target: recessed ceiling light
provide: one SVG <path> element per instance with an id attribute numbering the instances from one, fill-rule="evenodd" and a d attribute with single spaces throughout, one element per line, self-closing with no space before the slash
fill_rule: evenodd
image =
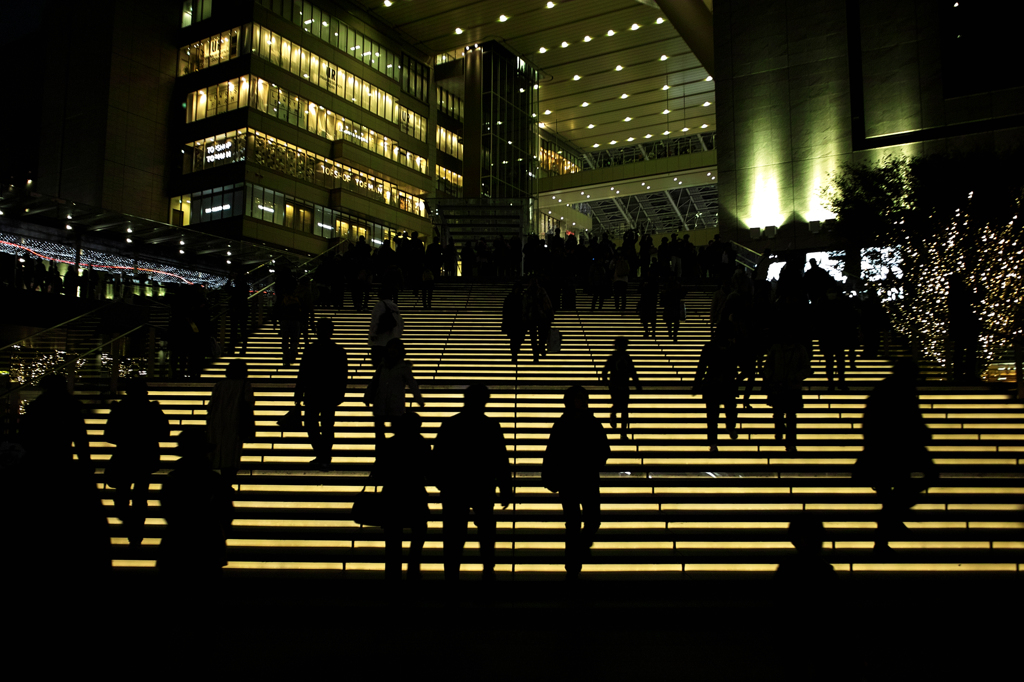
<path id="1" fill-rule="evenodd" d="M 630 29 L 634 31 L 640 28 L 640 25 L 636 23 L 633 23 L 630 28 Z"/>
<path id="2" fill-rule="evenodd" d="M 586 101 L 581 104 L 582 107 L 587 107 L 589 106 L 589 102 L 586 102 Z"/>
<path id="3" fill-rule="evenodd" d="M 525 91 L 525 89 L 524 88 L 520 88 L 519 91 L 520 93 L 524 93 Z"/>
<path id="4" fill-rule="evenodd" d="M 615 31 L 610 29 L 609 29 L 606 35 L 610 37 L 615 35 Z"/>
<path id="5" fill-rule="evenodd" d="M 659 25 L 665 22 L 664 18 L 660 17 L 654 22 Z"/>
<path id="6" fill-rule="evenodd" d="M 540 129 L 541 128 L 546 128 L 545 123 L 541 122 L 539 124 Z"/>
<path id="7" fill-rule="evenodd" d="M 586 195 L 588 199 L 591 198 L 591 195 Z"/>
<path id="8" fill-rule="evenodd" d="M 393 5 L 392 4 L 391 0 L 384 0 L 383 4 L 384 4 L 385 7 L 389 7 Z"/>
<path id="9" fill-rule="evenodd" d="M 706 77 L 705 81 L 712 81 L 713 79 L 713 77 L 709 75 L 709 76 Z"/>
<path id="10" fill-rule="evenodd" d="M 678 179 L 676 176 L 674 179 L 673 177 L 673 181 L 678 181 Z"/>
<path id="11" fill-rule="evenodd" d="M 592 129 L 596 126 L 593 124 L 588 124 L 587 128 L 590 129 Z"/>
<path id="12" fill-rule="evenodd" d="M 618 65 L 615 67 L 615 71 L 619 71 L 623 70 L 624 67 L 622 65 Z"/>
<path id="13" fill-rule="evenodd" d="M 457 35 L 461 35 L 463 32 L 463 30 L 462 29 L 457 27 L 455 30 L 455 34 Z"/>
<path id="14" fill-rule="evenodd" d="M 565 41 L 563 41 L 560 45 L 561 48 L 565 48 L 569 46 L 570 44 L 569 42 Z"/>
<path id="15" fill-rule="evenodd" d="M 550 115 L 552 112 L 552 110 L 548 109 L 544 111 L 545 116 L 546 115 Z"/>
<path id="16" fill-rule="evenodd" d="M 707 107 L 711 105 L 712 104 L 708 101 L 705 101 L 702 105 L 702 106 Z"/>
<path id="17" fill-rule="evenodd" d="M 616 140 L 611 140 L 613 141 L 609 141 L 611 142 L 609 143 L 613 145 L 618 143 L 617 142 Z"/>
<path id="18" fill-rule="evenodd" d="M 636 138 L 632 137 L 629 137 L 628 139 L 627 137 L 627 142 L 635 141 L 633 140 Z"/>
<path id="19" fill-rule="evenodd" d="M 660 61 L 666 61 L 668 58 L 668 56 L 663 54 L 660 58 Z"/>
<path id="20" fill-rule="evenodd" d="M 614 187 L 610 187 L 610 190 L 614 191 Z"/>
<path id="21" fill-rule="evenodd" d="M 500 22 L 504 22 L 508 20 L 508 18 L 506 15 L 502 14 L 501 16 L 500 14 L 498 21 Z"/>
<path id="22" fill-rule="evenodd" d="M 623 93 L 620 98 L 623 99 L 629 98 L 628 97 L 629 95 L 625 93 Z"/>
<path id="23" fill-rule="evenodd" d="M 708 124 L 704 123 L 706 124 L 702 124 L 701 128 L 707 128 L 708 126 Z"/>
<path id="24" fill-rule="evenodd" d="M 667 130 L 662 132 L 663 135 L 669 135 L 671 131 Z"/>
<path id="25" fill-rule="evenodd" d="M 662 90 L 667 90 L 671 87 L 667 84 L 661 87 Z"/>
<path id="26" fill-rule="evenodd" d="M 584 37 L 583 41 L 586 42 L 590 42 L 592 39 L 592 37 L 588 35 Z"/>
<path id="27" fill-rule="evenodd" d="M 652 136 L 652 134 L 647 134 L 645 135 L 645 139 L 647 138 L 651 138 Z"/>
<path id="28" fill-rule="evenodd" d="M 539 53 L 544 54 L 542 53 L 546 53 L 547 50 L 546 47 L 540 47 L 539 49 Z"/>
<path id="29" fill-rule="evenodd" d="M 549 9 L 554 7 L 556 3 L 549 1 L 546 6 Z"/>
<path id="30" fill-rule="evenodd" d="M 628 122 L 632 120 L 632 118 L 628 116 L 624 119 L 624 122 Z"/>
<path id="31" fill-rule="evenodd" d="M 686 132 L 690 130 L 689 127 L 685 127 L 680 131 L 685 132 Z"/>
<path id="32" fill-rule="evenodd" d="M 667 115 L 667 114 L 671 113 L 669 109 L 664 109 L 662 113 L 663 115 Z"/>
<path id="33" fill-rule="evenodd" d="M 573 76 L 573 81 L 577 81 L 581 79 L 581 76 L 577 74 Z"/>
<path id="34" fill-rule="evenodd" d="M 591 145 L 595 148 L 599 147 L 599 144 L 595 143 L 595 144 Z"/>

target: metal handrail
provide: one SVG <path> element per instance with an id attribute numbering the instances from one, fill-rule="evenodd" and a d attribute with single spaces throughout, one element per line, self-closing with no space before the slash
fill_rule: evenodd
<path id="1" fill-rule="evenodd" d="M 21 339 L 0 347 L 0 352 L 4 351 L 12 346 L 19 345 L 39 335 L 53 331 L 63 326 L 97 313 L 115 303 L 115 300 L 111 302 L 89 311 L 44 330 L 35 333 Z"/>

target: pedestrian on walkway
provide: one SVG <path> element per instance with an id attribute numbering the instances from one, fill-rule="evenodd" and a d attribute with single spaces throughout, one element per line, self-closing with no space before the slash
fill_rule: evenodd
<path id="1" fill-rule="evenodd" d="M 385 347 L 391 340 L 400 339 L 404 331 L 404 321 L 397 304 L 393 301 L 397 291 L 389 288 L 382 287 L 379 294 L 380 298 L 373 309 L 368 337 L 371 353 L 371 364 L 375 367 L 379 365 L 384 356 Z"/>
<path id="2" fill-rule="evenodd" d="M 717 451 L 718 419 L 721 411 L 725 412 L 726 429 L 731 439 L 737 439 L 737 358 L 728 325 L 724 321 L 715 330 L 710 341 L 702 349 L 694 379 L 693 393 L 701 393 L 706 407 L 708 440 L 711 451 Z"/>
<path id="3" fill-rule="evenodd" d="M 384 440 L 386 424 L 395 420 L 406 412 L 405 399 L 407 386 L 421 408 L 426 406 L 417 382 L 413 375 L 411 363 L 405 360 L 405 347 L 400 339 L 391 339 L 385 349 L 385 357 L 376 370 L 364 396 L 364 402 L 373 408 L 376 440 L 379 444 Z"/>
<path id="4" fill-rule="evenodd" d="M 803 408 L 802 396 L 804 380 L 812 374 L 810 356 L 807 350 L 799 341 L 798 333 L 793 331 L 783 333 L 778 342 L 771 346 L 764 364 L 763 376 L 767 401 L 772 408 L 776 441 L 785 443 L 786 451 L 790 453 L 796 453 L 797 425 L 797 411 Z"/>
<path id="5" fill-rule="evenodd" d="M 614 340 L 615 351 L 610 355 L 602 369 L 601 382 L 609 387 L 612 405 L 610 415 L 610 420 L 613 432 L 621 425 L 620 436 L 621 440 L 629 440 L 629 409 L 628 405 L 631 381 L 638 392 L 642 389 L 638 374 L 632 359 L 627 351 L 629 340 L 625 337 L 619 337 Z"/>
<path id="6" fill-rule="evenodd" d="M 495 488 L 499 490 L 498 500 L 506 509 L 512 497 L 512 479 L 504 435 L 498 420 L 484 414 L 489 395 L 488 387 L 480 383 L 473 383 L 465 390 L 463 411 L 443 421 L 433 444 L 433 462 L 438 474 L 437 486 L 441 492 L 443 512 L 445 579 L 458 580 L 471 509 L 477 530 L 484 580 L 494 580 L 495 556 L 494 552 L 495 526 L 494 516 Z"/>
<path id="7" fill-rule="evenodd" d="M 566 409 L 553 425 L 542 465 L 542 485 L 552 491 L 558 493 L 562 507 L 565 526 L 565 565 L 568 579 L 576 579 L 581 571 L 583 559 L 587 557 L 601 523 L 600 496 L 600 473 L 612 452 L 604 428 L 588 407 L 589 394 L 582 386 L 574 385 L 567 390 L 564 400 Z"/>
<path id="8" fill-rule="evenodd" d="M 348 375 L 348 365 L 345 349 L 332 340 L 334 326 L 331 319 L 321 318 L 317 324 L 317 340 L 304 351 L 295 388 L 295 402 L 296 408 L 305 400 L 305 423 L 314 454 L 311 464 L 325 470 L 329 469 L 332 455 L 336 409 L 345 399 Z"/>
<path id="9" fill-rule="evenodd" d="M 420 563 L 429 517 L 428 496 L 425 486 L 425 474 L 430 455 L 430 446 L 420 433 L 422 419 L 414 412 L 404 412 L 393 421 L 395 432 L 393 437 L 377 442 L 376 459 L 371 475 L 374 483 L 383 486 L 381 493 L 386 511 L 383 526 L 385 533 L 385 580 L 401 580 L 403 531 L 407 527 L 411 532 L 407 576 L 410 581 L 420 578 Z"/>

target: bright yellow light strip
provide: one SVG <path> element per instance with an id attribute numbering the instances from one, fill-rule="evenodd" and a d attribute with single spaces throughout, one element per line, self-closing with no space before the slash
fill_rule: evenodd
<path id="1" fill-rule="evenodd" d="M 707 542 L 696 541 L 680 541 L 675 543 L 677 549 L 709 549 L 716 550 L 749 549 L 759 550 L 766 549 L 793 549 L 792 543 L 783 541 L 744 542 L 736 541 Z"/>
<path id="2" fill-rule="evenodd" d="M 156 568 L 156 560 L 143 560 L 121 559 L 113 559 L 111 563 L 113 568 Z"/>
<path id="3" fill-rule="evenodd" d="M 747 503 L 724 503 L 720 504 L 702 503 L 668 503 L 659 505 L 662 510 L 687 511 L 783 511 L 791 510 L 795 511 L 803 509 L 803 505 L 798 503 L 767 504 Z"/>
<path id="4" fill-rule="evenodd" d="M 256 501 L 236 500 L 233 505 L 237 508 L 278 509 L 351 509 L 353 502 L 314 502 L 292 501 Z"/>
<path id="5" fill-rule="evenodd" d="M 626 573 L 649 572 L 681 572 L 681 564 L 583 564 L 582 568 L 582 572 L 589 573 L 604 573 L 617 572 Z"/>
<path id="6" fill-rule="evenodd" d="M 242 527 L 296 527 L 351 528 L 359 528 L 360 525 L 350 520 L 299 519 L 295 520 L 277 519 L 234 519 L 231 525 Z"/>
<path id="7" fill-rule="evenodd" d="M 965 572 L 988 571 L 1018 571 L 1018 564 L 997 564 L 975 563 L 949 564 L 902 564 L 898 563 L 882 564 L 859 564 L 855 563 L 851 569 L 855 571 L 907 571 L 930 572 Z"/>
<path id="8" fill-rule="evenodd" d="M 668 487 L 663 486 L 654 488 L 654 494 L 689 494 L 693 495 L 716 494 L 788 494 L 791 490 L 787 487 L 719 487 L 715 486 L 697 487 L 676 486 Z"/>
<path id="9" fill-rule="evenodd" d="M 999 521 L 995 522 L 983 521 L 971 521 L 968 526 L 970 529 L 981 528 L 1024 528 L 1024 522 L 1012 521 Z"/>
<path id="10" fill-rule="evenodd" d="M 779 564 L 695 564 L 687 563 L 685 566 L 685 572 L 768 572 L 777 570 Z"/>
<path id="11" fill-rule="evenodd" d="M 227 545 L 233 547 L 291 547 L 322 548 L 352 548 L 352 541 L 330 540 L 310 540 L 266 539 L 247 539 L 227 538 Z"/>
<path id="12" fill-rule="evenodd" d="M 748 522 L 739 521 L 733 522 L 713 522 L 704 521 L 700 522 L 668 522 L 668 529 L 689 528 L 712 529 L 765 529 L 769 528 L 778 529 L 784 529 L 789 527 L 789 522 L 752 521 Z"/>

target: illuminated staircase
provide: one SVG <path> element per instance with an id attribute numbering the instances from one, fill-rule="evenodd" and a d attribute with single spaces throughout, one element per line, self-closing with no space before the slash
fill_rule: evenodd
<path id="1" fill-rule="evenodd" d="M 493 391 L 487 412 L 502 421 L 517 482 L 515 504 L 498 513 L 497 566 L 501 578 L 563 576 L 562 519 L 557 497 L 539 485 L 539 466 L 552 421 L 562 412 L 562 395 L 568 384 L 581 383 L 591 391 L 591 407 L 607 425 L 610 401 L 596 378 L 616 336 L 627 335 L 645 390 L 631 398 L 633 441 L 621 441 L 609 430 L 613 453 L 602 481 L 603 523 L 583 572 L 618 576 L 765 575 L 795 552 L 786 535 L 789 522 L 806 511 L 826 524 L 826 558 L 840 571 L 1019 571 L 1024 561 L 1024 423 L 1019 405 L 988 390 L 931 384 L 921 390 L 921 406 L 934 438 L 931 448 L 944 484 L 930 489 L 906 518 L 910 532 L 883 557 L 872 551 L 876 494 L 850 480 L 851 467 L 861 451 L 860 419 L 868 392 L 889 370 L 887 361 L 862 361 L 847 376 L 851 391 L 826 392 L 822 357 L 817 354 L 800 418 L 797 454 L 789 454 L 775 441 L 770 411 L 757 387 L 751 409 L 741 409 L 738 440 L 720 434 L 719 451 L 708 451 L 703 402 L 689 392 L 697 357 L 708 336 L 710 294 L 690 293 L 678 343 L 645 339 L 635 313 L 559 311 L 554 325 L 564 333 L 563 349 L 539 362 L 511 363 L 499 320 L 505 285 L 438 285 L 431 311 L 411 305 L 411 293 L 402 294 L 409 357 L 426 399 L 424 434 L 432 439 L 441 421 L 461 409 L 461 389 L 469 379 L 485 381 Z M 371 413 L 360 399 L 371 374 L 366 338 L 370 315 L 317 309 L 335 321 L 335 340 L 347 348 L 350 370 L 349 398 L 339 407 L 332 472 L 309 469 L 312 454 L 304 433 L 281 432 L 276 421 L 292 404 L 297 365 L 282 367 L 279 338 L 268 325 L 250 338 L 246 358 L 257 395 L 257 438 L 246 446 L 239 486 L 228 570 L 324 569 L 355 575 L 383 575 L 383 534 L 380 528 L 359 526 L 349 519 L 352 499 L 364 487 L 373 458 Z M 174 428 L 205 424 L 205 402 L 230 357 L 213 364 L 201 383 L 152 386 L 151 397 L 160 401 Z M 133 549 L 113 524 L 115 566 L 153 566 L 162 529 L 158 508 L 152 508 L 143 547 Z M 440 506 L 436 490 L 431 488 L 431 518 L 423 569 L 439 577 L 442 560 Z M 90 423 L 95 452 L 107 457 L 111 447 L 101 440 L 107 409 L 101 406 Z M 480 571 L 472 526 L 463 571 Z M 162 458 L 168 466 L 176 459 L 170 442 Z"/>

